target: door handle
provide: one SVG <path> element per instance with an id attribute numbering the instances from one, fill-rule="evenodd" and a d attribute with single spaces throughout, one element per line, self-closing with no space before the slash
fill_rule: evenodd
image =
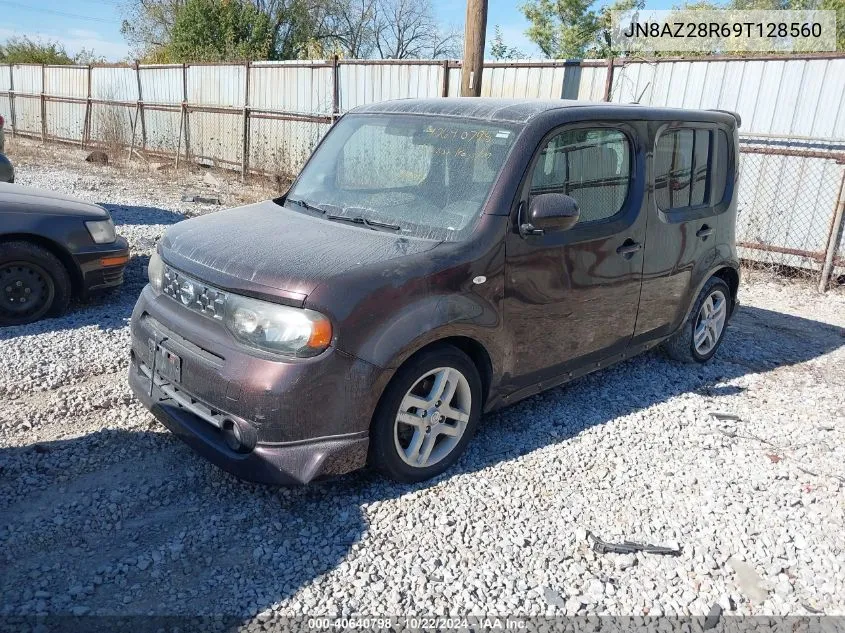
<path id="1" fill-rule="evenodd" d="M 702 239 L 706 239 L 708 237 L 713 234 L 714 230 L 712 228 L 705 224 L 696 232 L 696 236 Z"/>
<path id="2" fill-rule="evenodd" d="M 629 238 L 620 246 L 616 250 L 617 253 L 621 255 L 627 259 L 629 259 L 638 251 L 642 249 L 642 244 L 635 242 Z"/>

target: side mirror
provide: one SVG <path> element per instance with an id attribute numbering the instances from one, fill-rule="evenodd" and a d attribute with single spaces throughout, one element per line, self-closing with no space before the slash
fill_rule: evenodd
<path id="1" fill-rule="evenodd" d="M 520 226 L 520 234 L 525 235 L 539 235 L 547 231 L 564 231 L 570 229 L 578 222 L 580 215 L 577 201 L 571 197 L 561 193 L 545 193 L 532 196 L 529 203 L 528 216 Z"/>

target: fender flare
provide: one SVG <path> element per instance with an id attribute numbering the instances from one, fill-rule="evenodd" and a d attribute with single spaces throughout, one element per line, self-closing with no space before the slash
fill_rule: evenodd
<path id="1" fill-rule="evenodd" d="M 739 278 L 739 266 L 738 262 L 730 261 L 723 261 L 708 270 L 707 274 L 702 276 L 702 279 L 697 286 L 691 296 L 691 300 L 686 310 L 684 317 L 681 322 L 678 329 L 683 328 L 690 317 L 691 312 L 700 293 L 706 283 L 721 270 L 730 269 L 734 271 Z M 732 316 L 738 303 L 735 296 L 732 297 L 731 313 L 728 318 Z"/>

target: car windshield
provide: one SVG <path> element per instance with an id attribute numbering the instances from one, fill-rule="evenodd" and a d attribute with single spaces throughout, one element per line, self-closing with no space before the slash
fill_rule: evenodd
<path id="1" fill-rule="evenodd" d="M 317 212 L 332 220 L 351 222 L 377 230 L 393 231 L 399 234 L 449 241 L 465 239 L 472 230 L 481 214 L 483 205 L 516 135 L 516 130 L 510 126 L 441 117 L 405 115 L 349 115 L 339 121 L 305 167 L 288 194 L 287 207 L 307 212 Z"/>

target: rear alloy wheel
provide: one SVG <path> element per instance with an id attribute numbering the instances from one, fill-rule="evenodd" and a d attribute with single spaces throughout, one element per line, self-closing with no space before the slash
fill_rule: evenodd
<path id="1" fill-rule="evenodd" d="M 720 340 L 726 323 L 727 313 L 727 298 L 721 289 L 715 289 L 707 296 L 698 313 L 693 331 L 693 345 L 699 356 L 705 357 L 714 349 Z"/>
<path id="2" fill-rule="evenodd" d="M 726 283 L 718 277 L 713 277 L 707 281 L 699 295 L 687 321 L 679 331 L 661 345 L 671 358 L 684 362 L 706 362 L 715 354 L 723 339 L 728 319 L 731 312 L 731 293 Z"/>
<path id="3" fill-rule="evenodd" d="M 481 384 L 478 372 L 471 360 L 460 350 L 446 345 L 425 351 L 400 370 L 388 387 L 376 412 L 371 435 L 371 460 L 392 479 L 407 482 L 421 481 L 442 473 L 455 463 L 473 434 L 480 414 L 481 396 Z"/>
<path id="4" fill-rule="evenodd" d="M 34 322 L 47 315 L 57 315 L 63 312 L 69 303 L 71 290 L 70 279 L 63 265 L 52 253 L 36 245 L 26 242 L 0 242 L 0 326 L 17 325 Z"/>

